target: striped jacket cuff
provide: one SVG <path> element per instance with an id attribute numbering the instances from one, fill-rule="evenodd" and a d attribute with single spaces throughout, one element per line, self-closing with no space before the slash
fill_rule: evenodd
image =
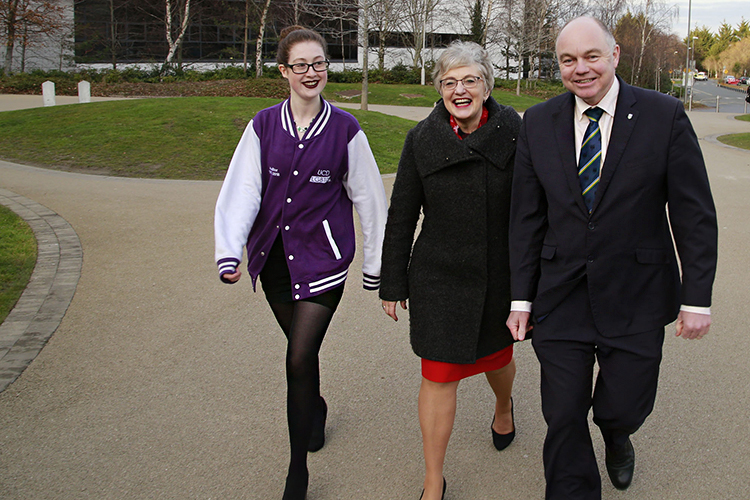
<path id="1" fill-rule="evenodd" d="M 363 288 L 367 290 L 378 290 L 380 285 L 380 277 L 376 276 L 370 275 L 363 273 Z"/>
<path id="2" fill-rule="evenodd" d="M 217 262 L 219 274 L 221 281 L 225 283 L 231 284 L 232 282 L 224 278 L 224 274 L 231 274 L 235 273 L 239 264 L 239 260 L 232 258 L 223 258 Z"/>

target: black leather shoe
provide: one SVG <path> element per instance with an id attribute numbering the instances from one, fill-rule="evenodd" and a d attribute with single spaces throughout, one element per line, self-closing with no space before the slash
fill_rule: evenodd
<path id="1" fill-rule="evenodd" d="M 507 434 L 500 434 L 494 431 L 493 425 L 494 426 L 495 417 L 493 414 L 493 420 L 491 425 L 491 429 L 492 433 L 493 443 L 495 447 L 498 451 L 502 451 L 510 445 L 514 439 L 515 435 L 515 426 L 514 415 L 513 400 L 511 397 L 511 411 L 514 430 Z"/>
<path id="2" fill-rule="evenodd" d="M 619 490 L 624 490 L 629 487 L 633 479 L 635 459 L 634 449 L 629 438 L 626 445 L 616 451 L 606 447 L 605 454 L 605 462 L 608 474 L 614 487 Z"/>
<path id="3" fill-rule="evenodd" d="M 327 415 L 327 405 L 324 398 L 320 396 L 320 406 L 314 419 L 311 436 L 308 447 L 308 452 L 317 452 L 325 445 L 325 427 Z"/>
<path id="4" fill-rule="evenodd" d="M 443 489 L 441 497 L 441 500 L 443 500 L 445 496 L 445 494 L 447 487 L 447 483 L 444 477 L 443 480 Z M 423 500 L 422 499 L 424 495 L 424 488 L 419 498 L 419 500 Z"/>

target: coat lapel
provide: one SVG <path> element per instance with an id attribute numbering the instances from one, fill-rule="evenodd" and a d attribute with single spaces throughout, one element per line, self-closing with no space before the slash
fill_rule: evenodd
<path id="1" fill-rule="evenodd" d="M 620 80 L 620 86 L 614 120 L 601 176 L 592 210 L 595 211 L 605 193 L 616 170 L 619 165 L 639 116 L 639 112 L 635 107 L 636 99 L 631 87 Z"/>
<path id="2" fill-rule="evenodd" d="M 571 193 L 576 202 L 584 213 L 588 213 L 581 192 L 580 183 L 577 175 L 578 170 L 576 162 L 575 141 L 573 112 L 575 104 L 573 93 L 567 93 L 568 99 L 562 99 L 559 109 L 552 114 L 551 119 L 559 151 L 560 164 L 562 167 Z"/>

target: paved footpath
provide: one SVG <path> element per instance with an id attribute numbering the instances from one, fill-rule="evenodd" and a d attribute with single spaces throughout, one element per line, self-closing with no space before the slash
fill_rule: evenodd
<path id="1" fill-rule="evenodd" d="M 66 173 L 0 162 L 0 196 L 26 208 L 62 231 L 58 243 L 80 242 L 82 260 L 76 292 L 50 340 L 19 378 L 0 394 L 0 499 L 280 499 L 287 458 L 283 361 L 285 341 L 261 295 L 253 293 L 248 279 L 232 287 L 219 283 L 213 262 L 212 215 L 220 182 L 141 180 Z M 750 125 L 725 114 L 691 113 L 701 141 L 719 211 L 720 265 L 714 296 L 714 325 L 708 339 L 690 342 L 667 335 L 656 410 L 634 438 L 637 457 L 636 478 L 628 492 L 617 492 L 604 480 L 603 499 L 747 499 L 750 482 L 750 434 L 747 413 L 750 402 L 750 346 L 745 325 L 750 303 L 750 224 L 750 153 L 718 144 L 715 135 L 750 131 Z M 359 286 L 360 252 L 352 267 L 352 275 L 322 350 L 322 389 L 329 402 L 328 440 L 324 449 L 310 456 L 311 484 L 308 499 L 415 499 L 419 497 L 422 469 L 420 436 L 416 413 L 420 364 L 409 348 L 407 316 L 396 324 L 382 314 L 376 295 Z M 463 381 L 459 389 L 459 408 L 446 466 L 447 500 L 540 499 L 544 492 L 541 452 L 545 429 L 539 406 L 538 367 L 530 344 L 517 346 L 518 374 L 514 393 L 518 434 L 512 446 L 500 454 L 492 447 L 489 430 L 493 405 L 490 390 L 480 376 Z M 600 468 L 604 472 L 602 440 L 594 433 Z M 390 192 L 391 177 L 384 179 Z"/>

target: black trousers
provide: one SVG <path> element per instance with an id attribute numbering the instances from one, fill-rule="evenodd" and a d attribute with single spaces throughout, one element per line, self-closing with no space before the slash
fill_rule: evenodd
<path id="1" fill-rule="evenodd" d="M 591 310 L 585 277 L 567 298 L 533 329 L 532 343 L 541 366 L 541 390 L 543 415 L 548 426 L 543 455 L 545 471 L 547 499 L 572 499 L 599 500 L 601 496 L 601 482 L 588 425 L 588 412 L 593 407 L 593 421 L 600 429 L 607 447 L 619 447 L 625 444 L 629 435 L 638 429 L 652 411 L 656 394 L 665 328 L 631 335 L 604 335 L 596 328 Z M 593 379 L 595 361 L 600 366 L 595 385 Z"/>

